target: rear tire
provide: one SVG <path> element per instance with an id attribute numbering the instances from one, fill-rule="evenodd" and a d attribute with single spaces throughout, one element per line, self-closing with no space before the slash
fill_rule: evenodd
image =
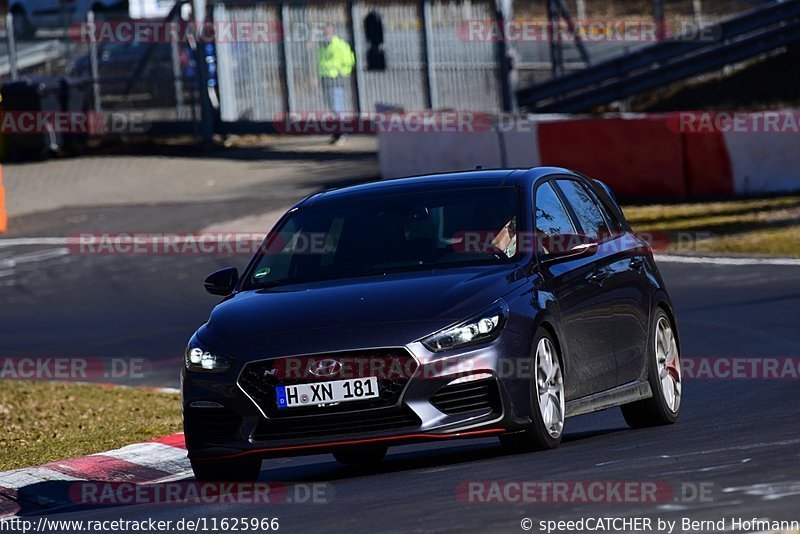
<path id="1" fill-rule="evenodd" d="M 203 461 L 191 460 L 191 464 L 195 477 L 198 482 L 255 482 L 258 478 L 260 473 L 262 460 L 258 458 L 249 458 L 245 457 L 240 459 L 209 461 Z"/>
<path id="2" fill-rule="evenodd" d="M 651 331 L 652 335 L 648 343 L 647 354 L 648 381 L 654 396 L 650 398 L 624 405 L 620 407 L 623 416 L 627 424 L 634 429 L 675 423 L 680 413 L 682 387 L 679 350 L 674 334 L 674 325 L 664 310 L 659 308 L 654 315 Z"/>
<path id="3" fill-rule="evenodd" d="M 388 447 L 376 447 L 360 448 L 349 448 L 333 452 L 334 458 L 340 463 L 349 466 L 362 468 L 375 466 L 384 458 L 388 450 Z"/>
<path id="4" fill-rule="evenodd" d="M 532 424 L 524 431 L 500 436 L 500 443 L 513 451 L 535 451 L 552 449 L 558 446 L 562 440 L 565 414 L 565 389 L 559 349 L 549 332 L 541 327 L 535 335 L 531 356 L 535 373 L 531 378 L 530 394 Z"/>

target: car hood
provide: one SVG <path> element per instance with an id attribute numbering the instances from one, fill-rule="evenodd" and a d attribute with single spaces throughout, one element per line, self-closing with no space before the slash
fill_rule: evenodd
<path id="1" fill-rule="evenodd" d="M 513 266 L 505 265 L 400 273 L 270 288 L 242 292 L 224 301 L 214 308 L 208 322 L 198 333 L 200 340 L 218 350 L 229 350 L 243 356 L 264 357 L 268 355 L 296 354 L 379 346 L 402 346 L 478 312 L 522 283 L 520 271 Z M 224 344 L 225 349 L 215 345 Z"/>

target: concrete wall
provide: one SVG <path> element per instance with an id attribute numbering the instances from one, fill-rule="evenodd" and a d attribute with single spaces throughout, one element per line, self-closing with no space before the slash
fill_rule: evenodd
<path id="1" fill-rule="evenodd" d="M 446 171 L 474 169 L 478 164 L 485 168 L 548 165 L 570 168 L 605 181 L 622 197 L 645 199 L 679 199 L 736 196 L 795 191 L 800 190 L 800 134 L 787 129 L 779 133 L 761 131 L 751 126 L 738 131 L 731 120 L 718 122 L 718 128 L 697 128 L 699 113 L 633 114 L 603 117 L 544 116 L 534 119 L 519 119 L 490 124 L 479 130 L 441 133 L 379 132 L 379 159 L 382 175 L 387 178 Z"/>

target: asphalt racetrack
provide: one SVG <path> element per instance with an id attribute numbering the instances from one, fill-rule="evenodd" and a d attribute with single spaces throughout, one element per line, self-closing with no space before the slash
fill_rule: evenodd
<path id="1" fill-rule="evenodd" d="M 781 379 L 734 379 L 719 376 L 700 379 L 685 376 L 682 415 L 676 426 L 630 431 L 617 409 L 567 420 L 565 441 L 556 451 L 505 455 L 495 438 L 393 448 L 375 473 L 364 474 L 339 465 L 329 455 L 264 461 L 261 481 L 283 481 L 289 488 L 315 482 L 325 483 L 326 503 L 195 505 L 161 504 L 57 511 L 48 515 L 61 519 L 172 519 L 206 517 L 278 517 L 281 532 L 520 532 L 523 518 L 533 518 L 532 532 L 539 532 L 539 520 L 645 516 L 678 522 L 674 531 L 681 532 L 681 518 L 696 520 L 747 519 L 797 520 L 800 507 L 800 414 L 798 377 Z M 86 255 L 58 252 L 59 247 L 3 246 L 0 257 L 4 267 L 0 275 L 0 334 L 4 354 L 112 358 L 144 358 L 148 362 L 146 375 L 135 383 L 176 387 L 182 349 L 189 335 L 204 319 L 217 299 L 204 293 L 201 282 L 207 273 L 227 265 L 243 266 L 247 257 Z M 667 262 L 660 265 L 677 309 L 684 358 L 724 357 L 775 358 L 800 356 L 800 278 L 797 266 L 688 264 Z M 675 491 L 652 502 L 485 503 L 468 501 L 458 490 L 471 481 L 654 481 Z"/>

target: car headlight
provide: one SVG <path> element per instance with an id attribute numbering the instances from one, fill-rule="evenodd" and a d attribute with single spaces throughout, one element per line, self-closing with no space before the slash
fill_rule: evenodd
<path id="1" fill-rule="evenodd" d="M 186 349 L 185 356 L 185 365 L 187 370 L 194 371 L 216 373 L 223 373 L 230 369 L 232 363 L 229 358 L 216 354 L 196 345 L 191 345 Z"/>
<path id="2" fill-rule="evenodd" d="M 498 336 L 508 317 L 508 305 L 502 300 L 498 300 L 488 309 L 457 325 L 449 327 L 422 340 L 423 345 L 429 350 L 437 352 L 459 348 L 473 344 L 491 341 Z"/>

